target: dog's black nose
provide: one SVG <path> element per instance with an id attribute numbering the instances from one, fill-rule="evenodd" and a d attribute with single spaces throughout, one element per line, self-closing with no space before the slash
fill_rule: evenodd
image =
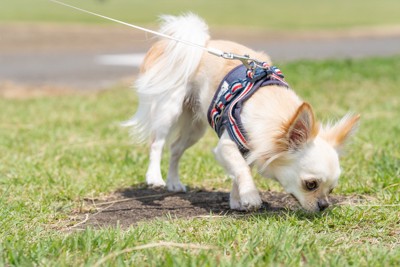
<path id="1" fill-rule="evenodd" d="M 319 200 L 318 201 L 318 206 L 320 211 L 322 211 L 326 209 L 329 205 L 329 204 L 325 199 L 321 199 Z"/>

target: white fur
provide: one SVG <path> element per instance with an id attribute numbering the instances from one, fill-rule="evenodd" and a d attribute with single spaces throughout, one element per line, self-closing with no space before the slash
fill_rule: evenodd
<path id="1" fill-rule="evenodd" d="M 178 115 L 181 111 L 181 104 L 189 88 L 188 82 L 198 66 L 203 52 L 197 48 L 173 41 L 166 41 L 167 45 L 163 54 L 157 58 L 157 63 L 152 68 L 137 79 L 135 86 L 139 99 L 139 106 L 135 116 L 123 124 L 125 126 L 130 126 L 134 128 L 133 133 L 137 136 L 139 141 L 144 141 L 158 129 L 172 122 L 165 122 L 165 120 L 170 120 L 173 115 Z M 160 30 L 161 33 L 169 35 L 175 38 L 184 40 L 204 46 L 209 38 L 208 26 L 198 17 L 190 13 L 182 17 L 164 16 L 161 17 L 162 23 Z"/>
<path id="2" fill-rule="evenodd" d="M 293 90 L 278 86 L 269 86 L 259 90 L 245 102 L 241 116 L 248 138 L 250 153 L 245 159 L 227 133 L 223 133 L 214 152 L 217 159 L 233 179 L 233 183 L 230 198 L 230 208 L 241 210 L 255 210 L 261 206 L 262 202 L 251 174 L 251 166 L 256 166 L 263 175 L 278 180 L 286 191 L 294 195 L 305 209 L 309 211 L 323 210 L 327 205 L 327 196 L 332 188 L 336 186 L 340 172 L 338 152 L 344 142 L 353 133 L 359 117 L 346 116 L 335 126 L 319 128 L 310 105 L 302 101 Z M 136 115 L 126 123 L 141 140 L 151 137 L 150 162 L 146 176 L 147 185 L 156 187 L 165 186 L 171 191 L 186 191 L 185 187 L 180 181 L 178 171 L 179 160 L 186 149 L 198 141 L 202 136 L 207 126 L 207 111 L 218 84 L 229 71 L 240 63 L 219 58 L 205 53 L 200 49 L 168 40 L 160 40 L 150 50 L 142 67 L 142 71 L 136 83 L 136 87 L 139 98 L 139 106 Z M 189 14 L 180 17 L 164 16 L 161 31 L 174 37 L 221 50 L 239 54 L 246 54 L 253 58 L 271 63 L 269 57 L 265 54 L 256 52 L 244 46 L 228 41 L 210 41 L 207 26 L 199 17 Z M 172 139 L 170 164 L 166 184 L 161 175 L 160 163 L 163 147 L 168 139 Z M 312 191 L 304 188 L 313 180 L 318 181 L 318 187 Z"/>

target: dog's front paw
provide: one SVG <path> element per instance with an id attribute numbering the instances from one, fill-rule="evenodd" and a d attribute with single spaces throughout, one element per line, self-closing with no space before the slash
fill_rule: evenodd
<path id="1" fill-rule="evenodd" d="M 246 209 L 241 205 L 240 200 L 240 199 L 233 198 L 231 195 L 230 200 L 230 209 L 235 210 L 242 211 L 246 211 Z"/>
<path id="2" fill-rule="evenodd" d="M 241 194 L 240 195 L 240 205 L 242 208 L 242 210 L 250 211 L 254 211 L 259 209 L 260 208 L 262 204 L 262 200 L 257 190 L 253 190 L 255 191 L 251 191 Z"/>
<path id="3" fill-rule="evenodd" d="M 168 191 L 175 192 L 186 192 L 186 187 L 181 182 L 177 182 L 173 183 L 174 182 L 167 181 L 167 187 Z"/>
<path id="4" fill-rule="evenodd" d="M 230 208 L 230 209 L 235 210 L 241 211 L 245 211 L 245 207 L 244 209 L 242 205 L 241 205 L 239 193 L 236 184 L 234 184 L 233 187 L 232 191 L 231 191 L 229 200 Z"/>

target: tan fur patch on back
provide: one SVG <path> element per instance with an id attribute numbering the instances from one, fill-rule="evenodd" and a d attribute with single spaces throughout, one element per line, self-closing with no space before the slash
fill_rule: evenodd
<path id="1" fill-rule="evenodd" d="M 164 41 L 158 41 L 150 48 L 145 57 L 140 67 L 140 73 L 144 73 L 145 72 L 149 69 L 156 63 L 158 58 L 164 53 L 165 45 L 166 47 L 166 42 Z"/>

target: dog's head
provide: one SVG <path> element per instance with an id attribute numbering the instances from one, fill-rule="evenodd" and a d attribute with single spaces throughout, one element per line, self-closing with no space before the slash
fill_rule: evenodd
<path id="1" fill-rule="evenodd" d="M 347 115 L 333 126 L 320 127 L 314 118 L 313 112 L 309 104 L 303 103 L 297 110 L 294 116 L 287 122 L 283 125 L 282 132 L 276 139 L 276 144 L 280 151 L 279 155 L 267 168 L 268 175 L 278 180 L 288 193 L 292 194 L 299 202 L 305 210 L 312 212 L 321 211 L 329 206 L 328 196 L 336 186 L 341 172 L 339 161 L 339 156 L 345 143 L 354 132 L 358 124 L 359 116 L 353 116 Z"/>

